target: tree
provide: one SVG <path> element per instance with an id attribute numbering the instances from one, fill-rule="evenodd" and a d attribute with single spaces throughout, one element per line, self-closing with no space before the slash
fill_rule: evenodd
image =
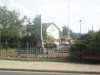
<path id="1" fill-rule="evenodd" d="M 70 57 L 73 59 L 77 60 L 78 58 L 78 61 L 82 59 L 82 51 L 85 50 L 100 50 L 100 31 L 96 32 L 92 32 L 94 31 L 90 32 L 92 31 L 88 32 L 88 33 L 83 35 L 78 39 L 74 42 L 75 43 L 71 45 L 70 48 Z"/>
<path id="2" fill-rule="evenodd" d="M 50 43 L 54 43 L 55 39 L 54 41 L 54 38 L 49 35 L 46 34 L 44 37 L 44 43 L 47 43 L 45 44 Z"/>
<path id="3" fill-rule="evenodd" d="M 36 46 L 36 34 L 35 30 L 36 32 L 35 25 L 33 25 L 33 24 L 30 20 L 28 17 L 26 20 L 27 23 L 25 27 L 27 29 L 22 32 L 26 35 L 22 37 L 21 42 L 27 43 L 26 42 L 30 43 L 34 43 L 34 46 Z"/>
<path id="4" fill-rule="evenodd" d="M 80 41 L 83 42 L 85 45 L 86 43 L 87 49 L 91 49 L 93 50 L 94 48 L 95 50 L 98 49 L 100 49 L 100 31 L 96 32 L 90 32 L 83 37 L 83 39 L 81 36 Z"/>
<path id="5" fill-rule="evenodd" d="M 19 18 L 19 13 L 14 11 L 15 10 L 11 11 L 9 10 L 5 7 L 0 7 L 0 28 L 1 32 L 0 30 L 1 34 L 1 40 L 2 42 L 11 41 L 13 38 L 13 41 L 18 41 L 19 37 L 19 33 L 21 26 L 21 25 L 23 21 L 20 19 Z"/>
<path id="6" fill-rule="evenodd" d="M 63 31 L 62 29 L 63 36 L 68 36 L 68 27 L 64 26 L 63 27 Z"/>
<path id="7" fill-rule="evenodd" d="M 37 43 L 37 47 L 42 47 L 42 43 L 41 32 L 41 15 L 37 15 L 34 20 L 33 22 L 35 30 L 34 32 L 36 39 Z"/>
<path id="8" fill-rule="evenodd" d="M 64 36 L 68 36 L 68 29 L 69 31 L 69 32 L 72 36 L 73 32 L 73 31 L 67 27 L 65 26 L 63 26 L 63 31 L 62 29 L 63 35 Z"/>
<path id="9" fill-rule="evenodd" d="M 79 33 L 75 33 L 70 29 L 67 28 L 69 27 L 63 26 L 62 35 L 65 37 L 69 36 L 68 35 L 68 31 L 69 29 L 69 34 L 71 38 L 75 39 L 79 38 L 80 33 L 79 35 Z"/>
<path id="10" fill-rule="evenodd" d="M 34 20 L 33 23 L 34 23 L 35 33 L 37 40 L 40 40 L 41 38 L 41 15 L 37 15 Z"/>
<path id="11" fill-rule="evenodd" d="M 56 48 L 56 44 L 54 43 L 55 39 L 49 35 L 46 34 L 46 36 L 45 34 L 43 40 L 44 38 L 44 44 L 45 42 L 44 47 L 47 48 Z"/>
<path id="12" fill-rule="evenodd" d="M 70 37 L 74 38 L 74 32 L 72 30 L 65 26 L 63 26 L 63 28 L 62 32 L 64 37 L 67 37 L 68 35 L 68 31 L 69 29 L 69 33 Z"/>

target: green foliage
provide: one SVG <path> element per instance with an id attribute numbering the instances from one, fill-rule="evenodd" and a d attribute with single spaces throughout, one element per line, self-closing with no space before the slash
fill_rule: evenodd
<path id="1" fill-rule="evenodd" d="M 83 43 L 79 41 L 77 41 L 77 43 L 76 41 L 74 45 L 73 43 L 70 47 L 70 56 L 71 60 L 80 61 L 81 61 L 82 55 L 81 51 L 82 53 L 82 50 L 85 50 L 86 49 L 86 45 Z"/>
<path id="2" fill-rule="evenodd" d="M 62 31 L 63 35 L 64 36 L 68 36 L 68 28 L 65 26 L 64 26 Z"/>
<path id="3" fill-rule="evenodd" d="M 11 60 L 24 61 L 39 61 L 52 62 L 66 62 L 65 58 L 27 58 L 29 59 L 25 58 L 17 58 L 11 57 L 1 56 L 0 59 Z"/>
<path id="4" fill-rule="evenodd" d="M 26 35 L 21 38 L 21 42 L 28 43 L 26 42 L 33 43 L 34 43 L 34 46 L 36 46 L 36 42 L 37 42 L 36 38 L 36 34 L 35 29 L 36 31 L 35 26 L 36 25 L 33 25 L 31 21 L 29 20 L 31 19 L 26 19 L 27 23 L 26 29 L 23 33 Z"/>
<path id="5" fill-rule="evenodd" d="M 0 23 L 1 27 L 0 25 L 1 30 L 0 28 L 1 32 L 0 30 L 1 38 L 2 42 L 9 41 L 13 39 L 17 41 L 19 38 L 19 31 L 21 27 L 22 20 L 19 19 L 19 13 L 14 11 L 10 11 L 5 7 L 0 7 Z"/>
<path id="6" fill-rule="evenodd" d="M 36 42 L 35 38 L 33 37 L 35 36 L 23 36 L 21 42 L 26 42 L 24 43 L 30 42 L 35 44 Z"/>
<path id="7" fill-rule="evenodd" d="M 43 38 L 45 45 L 43 45 L 47 48 L 52 48 L 50 47 L 55 48 L 56 46 L 54 43 L 55 39 L 49 35 L 45 34 L 47 35 L 44 35 L 44 40 Z"/>
<path id="8" fill-rule="evenodd" d="M 79 34 L 78 33 L 74 33 L 70 28 L 69 30 L 69 34 L 71 38 L 75 39 L 79 38 Z M 64 26 L 63 25 L 62 35 L 65 37 L 69 36 L 68 35 L 68 27 Z"/>
<path id="9" fill-rule="evenodd" d="M 32 22 L 30 21 L 31 20 L 26 17 L 27 16 L 24 17 L 25 19 L 26 24 L 27 22 L 26 26 L 26 30 L 25 30 L 22 32 L 26 35 L 22 37 L 21 41 L 24 42 L 30 42 L 34 43 L 34 46 L 36 46 L 36 44 L 37 44 L 40 39 L 41 41 L 41 15 L 37 15 Z"/>
<path id="10" fill-rule="evenodd" d="M 99 49 L 100 51 L 100 31 L 96 32 L 90 32 L 87 34 L 83 35 L 80 39 L 81 42 L 85 44 L 86 44 L 88 50 L 94 50 L 92 49 L 98 50 Z"/>
<path id="11" fill-rule="evenodd" d="M 48 48 L 57 48 L 57 45 L 53 43 L 47 43 L 43 45 L 45 46 L 43 47 Z"/>
<path id="12" fill-rule="evenodd" d="M 33 20 L 35 30 L 34 30 L 36 38 L 37 38 L 37 40 L 41 39 L 41 15 L 37 15 L 34 20 L 34 22 Z"/>
<path id="13" fill-rule="evenodd" d="M 54 38 L 49 35 L 45 35 L 44 38 L 44 43 L 54 43 L 55 39 L 54 41 Z"/>
<path id="14" fill-rule="evenodd" d="M 64 26 L 63 27 L 63 31 L 62 29 L 63 36 L 68 36 L 68 27 Z M 73 32 L 70 28 L 69 30 L 69 33 L 72 34 L 73 34 Z"/>
<path id="15" fill-rule="evenodd" d="M 80 39 L 76 40 L 74 44 L 70 46 L 70 55 L 71 59 L 76 59 L 74 60 L 78 59 L 78 61 L 81 60 L 82 52 L 81 54 L 82 50 L 100 50 L 100 31 L 97 32 L 90 32 L 87 34 L 82 35 Z"/>

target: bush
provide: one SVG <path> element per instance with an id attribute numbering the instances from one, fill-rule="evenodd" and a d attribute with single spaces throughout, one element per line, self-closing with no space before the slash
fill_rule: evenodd
<path id="1" fill-rule="evenodd" d="M 73 61 L 71 60 L 76 61 L 81 61 L 82 55 L 81 51 L 82 53 L 82 50 L 85 50 L 86 49 L 86 45 L 82 43 L 76 43 L 70 46 L 70 60 Z"/>
<path id="2" fill-rule="evenodd" d="M 81 61 L 82 57 L 82 52 L 81 54 L 82 50 L 100 50 L 100 31 L 97 32 L 89 32 L 88 34 L 82 35 L 80 39 L 76 40 L 74 44 L 70 46 L 70 59 L 73 60 L 77 61 Z"/>
<path id="3" fill-rule="evenodd" d="M 57 45 L 53 43 L 48 43 L 43 45 L 45 46 L 43 47 L 48 48 L 57 48 Z"/>

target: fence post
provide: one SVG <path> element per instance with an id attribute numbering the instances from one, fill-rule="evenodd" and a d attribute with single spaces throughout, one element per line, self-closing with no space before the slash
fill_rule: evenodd
<path id="1" fill-rule="evenodd" d="M 35 51 L 35 56 L 38 56 L 38 46 Z"/>
<path id="2" fill-rule="evenodd" d="M 1 47 L 1 41 L 0 44 L 0 52 L 1 54 L 1 49 L 2 45 Z"/>
<path id="3" fill-rule="evenodd" d="M 20 42 L 18 42 L 17 45 L 17 51 L 19 57 L 20 54 Z"/>
<path id="4" fill-rule="evenodd" d="M 7 52 L 7 48 L 8 50 L 7 45 L 8 45 L 7 40 L 5 44 L 6 48 L 6 52 Z"/>
<path id="5" fill-rule="evenodd" d="M 71 60 L 71 54 L 70 49 L 70 45 L 68 45 L 68 50 L 69 56 L 68 59 L 70 63 Z"/>
<path id="6" fill-rule="evenodd" d="M 29 47 L 29 43 L 27 41 L 27 55 L 28 53 Z"/>

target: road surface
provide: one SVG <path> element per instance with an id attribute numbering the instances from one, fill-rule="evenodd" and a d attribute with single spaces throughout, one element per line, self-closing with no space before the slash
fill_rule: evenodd
<path id="1" fill-rule="evenodd" d="M 77 74 L 77 73 L 74 74 L 74 73 L 52 73 L 52 72 L 26 72 L 26 71 L 2 71 L 2 70 L 0 70 L 0 75 L 97 75 L 97 74 Z M 99 74 L 98 74 L 99 75 Z"/>

